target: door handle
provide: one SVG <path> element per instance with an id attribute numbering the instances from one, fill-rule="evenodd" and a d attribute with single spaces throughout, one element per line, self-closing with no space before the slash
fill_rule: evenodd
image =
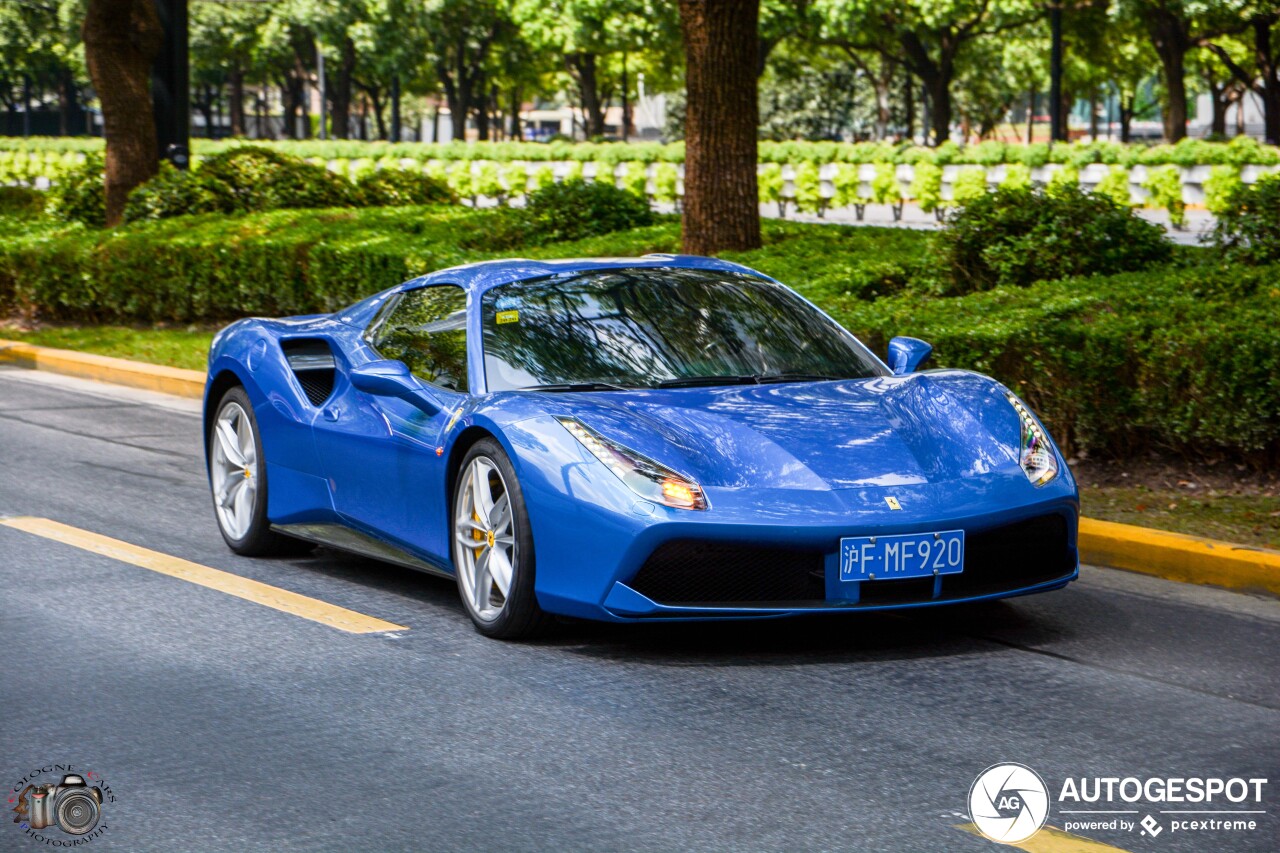
<path id="1" fill-rule="evenodd" d="M 329 421 L 337 421 L 340 414 L 340 409 L 336 406 L 330 406 L 325 408 L 324 408 L 322 413 L 324 418 Z"/>

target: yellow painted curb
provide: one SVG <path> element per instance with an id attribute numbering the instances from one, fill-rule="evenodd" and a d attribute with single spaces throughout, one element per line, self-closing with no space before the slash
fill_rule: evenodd
<path id="1" fill-rule="evenodd" d="M 0 362 L 9 363 L 89 379 L 197 399 L 203 398 L 206 377 L 203 372 L 138 362 L 130 360 L 33 345 L 15 341 L 0 339 Z"/>
<path id="2" fill-rule="evenodd" d="M 1079 528 L 1079 549 L 1082 563 L 1125 569 L 1177 581 L 1218 586 L 1230 589 L 1280 595 L 1280 552 L 1223 542 L 1210 539 L 1085 518 L 1081 518 Z"/>

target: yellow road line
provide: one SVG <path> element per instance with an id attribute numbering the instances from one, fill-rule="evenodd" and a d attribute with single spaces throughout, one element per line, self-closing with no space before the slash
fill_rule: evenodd
<path id="1" fill-rule="evenodd" d="M 32 517 L 0 518 L 0 524 L 205 587 L 351 633 L 370 633 L 407 630 L 406 626 L 399 625 L 276 587 L 44 518 Z"/>
<path id="2" fill-rule="evenodd" d="M 1020 843 L 1001 845 L 1034 853 L 1127 853 L 1123 849 L 1090 839 L 1074 835 L 1047 825 L 1032 837 Z M 982 835 L 973 823 L 957 824 L 956 828 L 980 836 Z"/>

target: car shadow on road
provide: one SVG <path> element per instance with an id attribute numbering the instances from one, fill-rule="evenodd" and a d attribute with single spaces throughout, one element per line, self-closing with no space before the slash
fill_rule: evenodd
<path id="1" fill-rule="evenodd" d="M 1001 652 L 1010 647 L 1041 647 L 1072 636 L 1071 625 L 1029 610 L 1010 600 L 894 611 L 826 614 L 782 619 L 694 623 L 612 624 L 565 620 L 543 644 L 586 657 L 610 658 L 663 666 L 786 666 L 903 660 Z"/>
<path id="2" fill-rule="evenodd" d="M 1000 652 L 1010 647 L 1041 648 L 1073 637 L 1076 629 L 1055 608 L 1029 607 L 1038 597 L 887 611 L 823 613 L 800 617 L 700 622 L 657 622 L 618 624 L 563 618 L 544 636 L 526 645 L 602 660 L 614 659 L 663 666 L 788 666 L 829 663 L 902 660 Z M 401 597 L 455 624 L 434 627 L 468 632 L 472 630 L 452 581 L 397 565 L 320 547 L 309 555 L 288 560 L 300 569 Z"/>

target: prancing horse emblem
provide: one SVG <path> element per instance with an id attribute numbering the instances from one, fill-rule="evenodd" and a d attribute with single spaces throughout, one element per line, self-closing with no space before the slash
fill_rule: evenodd
<path id="1" fill-rule="evenodd" d="M 896 498 L 891 496 L 886 496 L 885 501 L 891 510 L 901 510 L 902 506 Z"/>

